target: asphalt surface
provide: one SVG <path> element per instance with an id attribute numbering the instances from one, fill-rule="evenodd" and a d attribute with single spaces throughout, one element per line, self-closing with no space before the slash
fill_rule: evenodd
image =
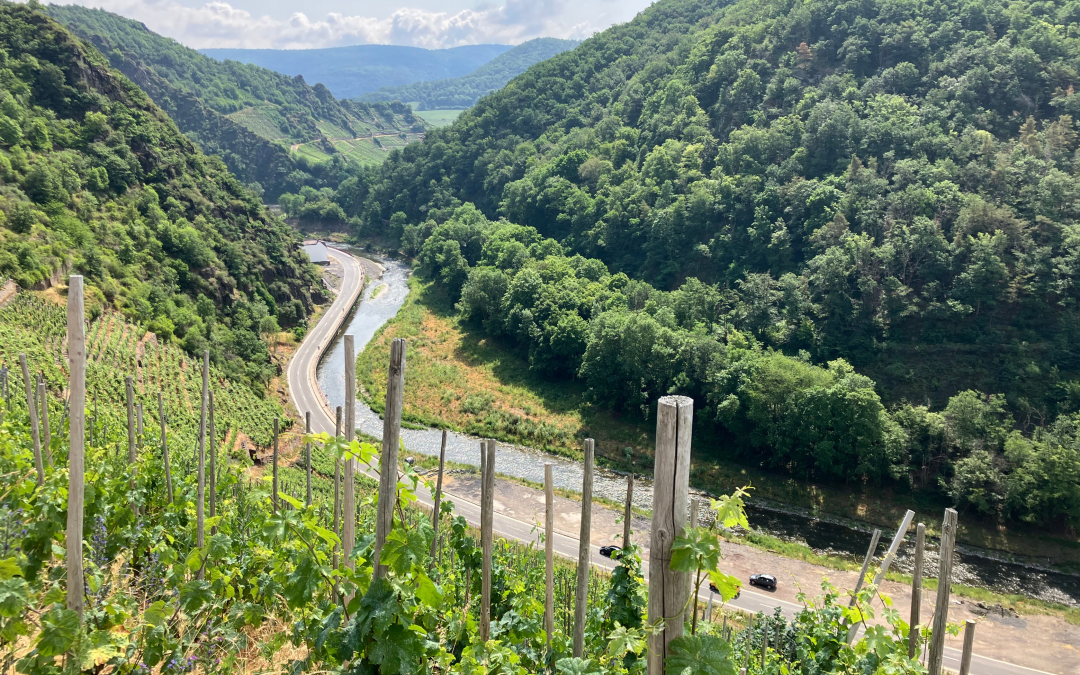
<path id="1" fill-rule="evenodd" d="M 336 249 L 330 249 L 329 255 L 339 260 L 344 268 L 341 291 L 316 326 L 310 330 L 289 365 L 287 376 L 290 393 L 298 411 L 312 411 L 312 431 L 334 434 L 335 420 L 325 398 L 319 390 L 315 375 L 318 361 L 343 324 L 361 293 L 364 283 L 363 267 L 356 257 Z M 729 602 L 728 606 L 753 613 L 762 612 L 771 614 L 778 606 L 789 619 L 802 609 L 801 605 L 778 599 L 766 593 L 744 588 L 739 598 Z M 534 526 L 495 512 L 492 530 L 499 536 L 524 542 L 539 542 Z M 1030 675 L 1045 672 L 976 655 L 972 657 L 970 672 L 974 675 Z M 479 505 L 446 493 L 446 497 L 452 500 L 457 514 L 465 517 L 470 524 L 479 527 L 480 517 Z M 555 533 L 553 547 L 556 554 L 572 560 L 578 558 L 578 539 Z M 615 563 L 599 554 L 599 547 L 591 547 L 591 564 L 606 570 L 614 570 Z M 961 652 L 947 647 L 944 656 L 944 666 L 954 671 L 959 671 Z M 418 500 L 430 508 L 433 504 L 431 495 L 418 493 Z M 702 601 L 709 601 L 708 592 L 700 596 Z M 642 565 L 647 578 L 648 565 Z"/>

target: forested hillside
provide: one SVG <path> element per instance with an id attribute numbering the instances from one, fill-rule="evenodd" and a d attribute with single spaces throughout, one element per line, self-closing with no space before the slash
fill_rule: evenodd
<path id="1" fill-rule="evenodd" d="M 416 102 L 420 110 L 448 109 L 461 109 L 471 107 L 481 97 L 500 88 L 533 65 L 575 47 L 578 41 L 550 38 L 537 38 L 517 46 L 468 74 L 457 78 L 420 82 L 398 87 L 384 87 L 361 96 L 359 100 L 368 102 L 391 101 Z"/>
<path id="2" fill-rule="evenodd" d="M 270 355 L 260 335 L 275 326 L 288 327 L 304 321 L 319 290 L 313 267 L 299 248 L 295 232 L 269 214 L 256 195 L 239 183 L 219 160 L 203 156 L 135 84 L 109 68 L 108 62 L 39 9 L 5 2 L 0 4 L 0 277 L 11 277 L 25 288 L 46 288 L 76 271 L 88 278 L 90 316 L 115 308 L 165 341 L 175 341 L 194 354 L 208 348 L 224 372 L 254 382 L 264 379 Z"/>
<path id="3" fill-rule="evenodd" d="M 383 87 L 403 86 L 416 82 L 460 77 L 466 75 L 511 49 L 509 45 L 484 44 L 438 49 L 393 45 L 372 44 L 318 49 L 205 49 L 201 52 L 218 60 L 231 60 L 261 66 L 290 76 L 303 74 L 307 80 L 324 84 L 338 98 L 354 98 Z"/>
<path id="4" fill-rule="evenodd" d="M 395 155 L 365 180 L 342 184 L 335 200 L 370 233 L 388 234 L 460 299 L 460 312 L 525 352 L 540 372 L 585 379 L 593 400 L 641 416 L 665 392 L 690 394 L 702 409 L 696 418 L 719 433 L 709 451 L 820 479 L 901 483 L 933 492 L 971 512 L 1050 525 L 1080 524 L 1080 320 L 1077 285 L 1080 280 L 1080 190 L 1076 120 L 1079 116 L 1080 6 L 1071 2 L 719 1 L 661 0 L 628 24 L 614 27 L 533 68 L 424 141 Z"/>
<path id="5" fill-rule="evenodd" d="M 220 62 L 151 31 L 141 23 L 102 10 L 73 5 L 50 5 L 47 12 L 102 51 L 114 66 L 141 87 L 206 152 L 221 156 L 231 171 L 247 184 L 257 183 L 275 199 L 282 191 L 338 184 L 345 169 L 342 158 L 360 164 L 382 161 L 381 154 L 355 152 L 340 141 L 383 135 L 411 134 L 414 141 L 426 126 L 405 106 L 370 105 L 348 100 L 338 100 L 322 85 L 309 86 L 302 77 L 292 78 L 262 67 L 231 61 Z M 338 166 L 319 164 L 339 157 Z"/>

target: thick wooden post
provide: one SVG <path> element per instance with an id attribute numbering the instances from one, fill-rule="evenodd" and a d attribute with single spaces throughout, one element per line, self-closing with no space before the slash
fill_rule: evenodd
<path id="1" fill-rule="evenodd" d="M 692 575 L 688 575 L 687 581 L 689 604 L 684 616 L 684 622 L 693 624 L 698 611 L 698 599 L 696 595 L 693 596 L 694 580 Z M 690 498 L 689 520 L 688 524 L 690 528 L 695 528 L 698 524 L 698 509 L 699 507 L 697 498 Z"/>
<path id="2" fill-rule="evenodd" d="M 20 353 L 19 358 L 24 380 L 27 405 L 30 423 L 35 465 L 37 476 L 37 485 L 41 486 L 44 481 L 44 467 L 42 457 L 37 411 L 35 400 L 36 389 L 31 378 L 25 353 Z"/>
<path id="3" fill-rule="evenodd" d="M 875 529 L 872 536 L 871 542 L 866 555 L 850 601 L 848 606 L 855 606 L 857 595 L 863 584 L 871 561 L 877 548 L 881 533 L 881 529 Z"/>
<path id="4" fill-rule="evenodd" d="M 404 379 L 406 363 L 406 343 L 404 339 L 396 338 L 392 342 L 385 403 L 382 451 L 380 462 L 379 498 L 376 525 L 376 537 L 374 554 L 375 576 L 380 577 L 385 575 L 387 571 L 380 563 L 381 549 L 393 527 L 394 508 L 397 500 L 398 462 L 398 448 L 400 440 L 400 427 L 402 414 Z M 351 364 L 350 368 L 355 371 L 355 364 Z"/>
<path id="5" fill-rule="evenodd" d="M 205 494 L 205 454 L 208 417 L 209 385 L 209 350 L 204 350 L 202 365 L 201 409 L 198 446 L 196 516 L 197 520 L 197 547 L 201 549 L 205 544 L 205 524 L 204 520 Z"/>
<path id="6" fill-rule="evenodd" d="M 664 623 L 664 628 L 651 636 L 648 657 L 648 675 L 662 675 L 669 643 L 683 634 L 682 614 L 687 602 L 688 574 L 670 570 L 671 550 L 674 538 L 682 534 L 687 522 L 691 446 L 693 415 L 693 400 L 687 397 L 665 396 L 658 401 L 655 460 L 652 533 L 650 551 L 648 621 L 652 624 Z"/>
<path id="7" fill-rule="evenodd" d="M 84 459 L 86 391 L 85 386 L 86 358 L 83 285 L 83 276 L 73 274 L 69 279 L 67 314 L 67 345 L 69 364 L 69 403 L 70 407 L 69 476 L 68 507 L 66 536 L 67 608 L 78 613 L 81 619 L 83 612 L 84 586 L 82 553 L 83 545 Z"/>
<path id="8" fill-rule="evenodd" d="M 343 553 L 346 567 L 353 569 L 352 551 L 355 545 L 356 506 L 355 501 L 355 475 L 356 459 L 351 457 L 345 461 L 343 477 L 343 509 L 342 513 Z M 350 442 L 355 438 L 355 402 L 356 398 L 355 381 L 355 364 L 354 335 L 345 335 L 343 340 L 345 365 L 345 439 Z"/>
<path id="9" fill-rule="evenodd" d="M 279 485 L 279 449 L 280 419 L 276 417 L 274 421 L 273 436 L 272 465 L 272 500 L 273 510 L 277 512 L 279 505 L 278 501 Z"/>
<path id="10" fill-rule="evenodd" d="M 595 441 L 591 438 L 584 441 L 584 457 L 579 546 L 573 641 L 573 656 L 581 659 L 584 655 L 584 635 L 587 611 L 588 586 L 590 567 L 591 527 L 591 515 Z"/>
<path id="11" fill-rule="evenodd" d="M 924 523 L 918 523 L 916 531 L 916 545 L 914 560 L 911 607 L 908 649 L 909 658 L 915 658 L 919 640 L 919 632 L 917 628 L 921 621 L 922 580 L 925 539 L 925 527 Z"/>
<path id="12" fill-rule="evenodd" d="M 545 560 L 546 570 L 545 581 L 545 627 L 547 646 L 550 651 L 551 640 L 554 629 L 554 553 L 553 549 L 554 531 L 554 494 L 553 465 L 545 462 Z"/>
<path id="13" fill-rule="evenodd" d="M 312 477 L 311 456 L 312 452 L 311 441 L 306 444 L 305 456 L 306 474 L 306 494 L 305 505 L 310 507 L 312 503 Z M 305 434 L 311 435 L 311 411 L 305 412 Z"/>
<path id="14" fill-rule="evenodd" d="M 624 512 L 622 547 L 624 548 L 631 545 L 631 523 L 633 514 L 632 507 L 634 484 L 634 474 L 630 473 L 627 477 L 627 485 L 626 500 Z"/>
<path id="15" fill-rule="evenodd" d="M 339 538 L 344 537 L 340 528 L 340 520 L 341 504 L 340 500 L 341 492 L 341 464 L 340 459 L 335 458 L 334 463 L 334 480 L 333 487 L 334 491 L 333 500 L 333 531 Z M 342 417 L 342 406 L 336 406 L 335 438 L 341 437 Z M 335 544 L 333 550 L 333 566 L 336 570 L 337 565 L 339 545 Z"/>
<path id="16" fill-rule="evenodd" d="M 160 439 L 162 454 L 162 459 L 164 467 L 168 502 L 173 503 L 173 489 L 167 440 L 166 425 L 162 393 L 159 390 L 158 395 L 159 421 L 160 423 Z"/>
<path id="17" fill-rule="evenodd" d="M 893 539 L 882 564 L 881 568 L 875 576 L 873 584 L 878 587 L 884 581 L 892 562 L 895 558 L 897 550 L 906 536 L 915 515 L 914 511 L 908 509 L 900 526 Z"/>
<path id="18" fill-rule="evenodd" d="M 53 458 L 51 450 L 51 435 L 49 415 L 49 406 L 47 388 L 43 380 L 38 382 L 38 397 L 40 401 L 40 418 L 43 435 L 43 447 L 44 459 L 50 468 L 53 466 Z"/>
<path id="19" fill-rule="evenodd" d="M 439 531 L 441 502 L 445 460 L 445 454 L 447 442 L 447 430 L 443 428 L 442 432 L 440 453 L 436 487 L 433 503 L 432 524 L 434 533 L 430 555 L 433 561 L 439 540 Z"/>
<path id="20" fill-rule="evenodd" d="M 962 653 L 959 671 L 959 675 L 969 675 L 972 654 L 974 636 L 976 623 L 973 619 L 968 619 L 965 624 Z"/>
<path id="21" fill-rule="evenodd" d="M 135 464 L 137 458 L 136 453 L 136 444 L 135 425 L 133 379 L 128 375 L 125 379 L 125 399 L 127 419 L 127 429 L 128 461 L 129 465 Z"/>
<path id="22" fill-rule="evenodd" d="M 211 389 L 208 393 L 209 437 L 209 512 L 211 518 L 216 517 L 216 476 L 217 472 L 216 461 L 216 457 L 218 446 L 215 421 L 215 403 L 213 391 Z M 211 534 L 217 534 L 216 526 L 211 528 Z"/>
<path id="23" fill-rule="evenodd" d="M 492 558 L 493 554 L 493 501 L 496 449 L 496 441 L 487 441 L 481 447 L 483 462 L 481 490 L 481 535 L 482 557 L 482 580 L 479 637 L 483 643 L 490 639 Z"/>
<path id="24" fill-rule="evenodd" d="M 957 511 L 951 508 L 946 509 L 942 527 L 937 595 L 928 660 L 928 675 L 941 675 L 943 654 L 951 591 L 951 580 L 957 523 Z"/>

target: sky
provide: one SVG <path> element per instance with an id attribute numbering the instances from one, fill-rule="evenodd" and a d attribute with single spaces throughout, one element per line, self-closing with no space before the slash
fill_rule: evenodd
<path id="1" fill-rule="evenodd" d="M 193 48 L 256 48 L 301 49 L 367 44 L 396 44 L 434 49 L 473 44 L 516 44 L 538 37 L 583 39 L 616 23 L 628 21 L 653 0 L 302 0 L 133 0 L 61 0 L 103 9 L 143 22 L 149 28 Z"/>

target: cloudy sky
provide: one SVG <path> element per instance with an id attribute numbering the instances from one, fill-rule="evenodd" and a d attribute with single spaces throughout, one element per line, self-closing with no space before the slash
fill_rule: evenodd
<path id="1" fill-rule="evenodd" d="M 227 47 L 296 49 L 365 44 L 392 44 L 436 48 L 485 43 L 516 44 L 539 36 L 582 39 L 615 23 L 625 22 L 650 4 L 651 0 L 227 0 L 61 0 L 104 9 L 144 22 L 150 29 L 195 48 Z"/>

